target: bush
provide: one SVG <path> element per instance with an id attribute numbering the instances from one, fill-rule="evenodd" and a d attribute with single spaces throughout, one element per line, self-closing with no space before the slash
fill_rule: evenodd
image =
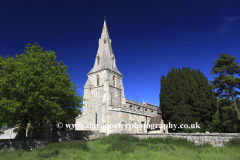
<path id="1" fill-rule="evenodd" d="M 230 140 L 229 141 L 226 145 L 226 146 L 231 147 L 240 147 L 240 138 L 234 138 Z"/>

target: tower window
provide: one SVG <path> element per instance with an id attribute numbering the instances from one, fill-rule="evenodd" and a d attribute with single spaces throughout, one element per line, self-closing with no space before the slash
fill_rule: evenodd
<path id="1" fill-rule="evenodd" d="M 95 115 L 95 123 L 97 126 L 97 112 Z"/>
<path id="2" fill-rule="evenodd" d="M 112 61 L 115 68 L 115 61 L 114 57 L 112 57 Z"/>
<path id="3" fill-rule="evenodd" d="M 99 85 L 99 76 L 97 74 L 97 85 Z"/>
<path id="4" fill-rule="evenodd" d="M 104 44 L 106 44 L 106 37 L 104 40 Z"/>
<path id="5" fill-rule="evenodd" d="M 113 86 L 115 86 L 115 76 L 113 76 Z"/>
<path id="6" fill-rule="evenodd" d="M 100 59 L 97 55 L 97 63 L 99 66 L 99 61 Z"/>

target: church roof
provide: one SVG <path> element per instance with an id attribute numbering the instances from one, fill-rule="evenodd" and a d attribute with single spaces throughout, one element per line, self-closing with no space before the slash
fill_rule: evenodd
<path id="1" fill-rule="evenodd" d="M 104 23 L 102 31 L 101 37 L 99 40 L 99 45 L 98 50 L 95 61 L 94 66 L 88 74 L 89 74 L 100 71 L 106 69 L 110 70 L 122 76 L 122 74 L 118 71 L 115 60 L 115 57 L 112 50 L 111 44 L 111 40 L 109 37 L 108 31 L 107 28 L 106 22 L 104 19 Z"/>
<path id="2" fill-rule="evenodd" d="M 153 125 L 152 128 L 155 128 L 153 129 L 158 128 L 159 128 L 160 123 L 161 125 L 162 115 L 157 115 L 159 116 L 152 116 L 150 120 L 149 125 Z M 152 127 L 150 126 L 146 127 L 149 129 Z"/>

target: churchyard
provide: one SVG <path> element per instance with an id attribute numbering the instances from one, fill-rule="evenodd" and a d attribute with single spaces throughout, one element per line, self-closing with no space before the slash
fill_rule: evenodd
<path id="1" fill-rule="evenodd" d="M 236 138 L 231 140 L 223 147 L 214 147 L 209 144 L 197 145 L 184 139 L 162 138 L 154 138 L 140 139 L 137 137 L 126 135 L 115 135 L 113 134 L 97 140 L 87 141 L 80 140 L 76 140 L 58 143 L 50 143 L 49 145 L 30 151 L 19 150 L 9 151 L 0 151 L 0 160 L 12 159 L 25 160 L 45 159 L 54 160 L 76 160 L 74 159 L 83 160 L 102 160 L 115 159 L 119 160 L 123 159 L 140 160 L 145 160 L 164 159 L 168 160 L 173 159 L 184 160 L 188 159 L 203 160 L 229 160 L 240 159 L 240 139 Z"/>

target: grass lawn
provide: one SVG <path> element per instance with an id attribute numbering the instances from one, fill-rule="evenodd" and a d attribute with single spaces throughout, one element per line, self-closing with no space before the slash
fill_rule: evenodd
<path id="1" fill-rule="evenodd" d="M 59 143 L 51 143 L 50 145 L 31 151 L 16 150 L 14 151 L 0 151 L 0 160 L 34 160 L 38 159 L 61 160 L 115 160 L 115 159 L 119 160 L 123 159 L 124 160 L 128 159 L 135 160 L 153 160 L 157 159 L 166 160 L 200 160 L 240 160 L 240 139 L 235 139 L 229 142 L 226 146 L 222 147 L 212 147 L 211 145 L 207 144 L 196 146 L 191 142 L 184 139 L 162 138 L 155 138 L 141 139 L 127 135 L 110 135 L 99 140 L 89 141 L 77 140 Z"/>

